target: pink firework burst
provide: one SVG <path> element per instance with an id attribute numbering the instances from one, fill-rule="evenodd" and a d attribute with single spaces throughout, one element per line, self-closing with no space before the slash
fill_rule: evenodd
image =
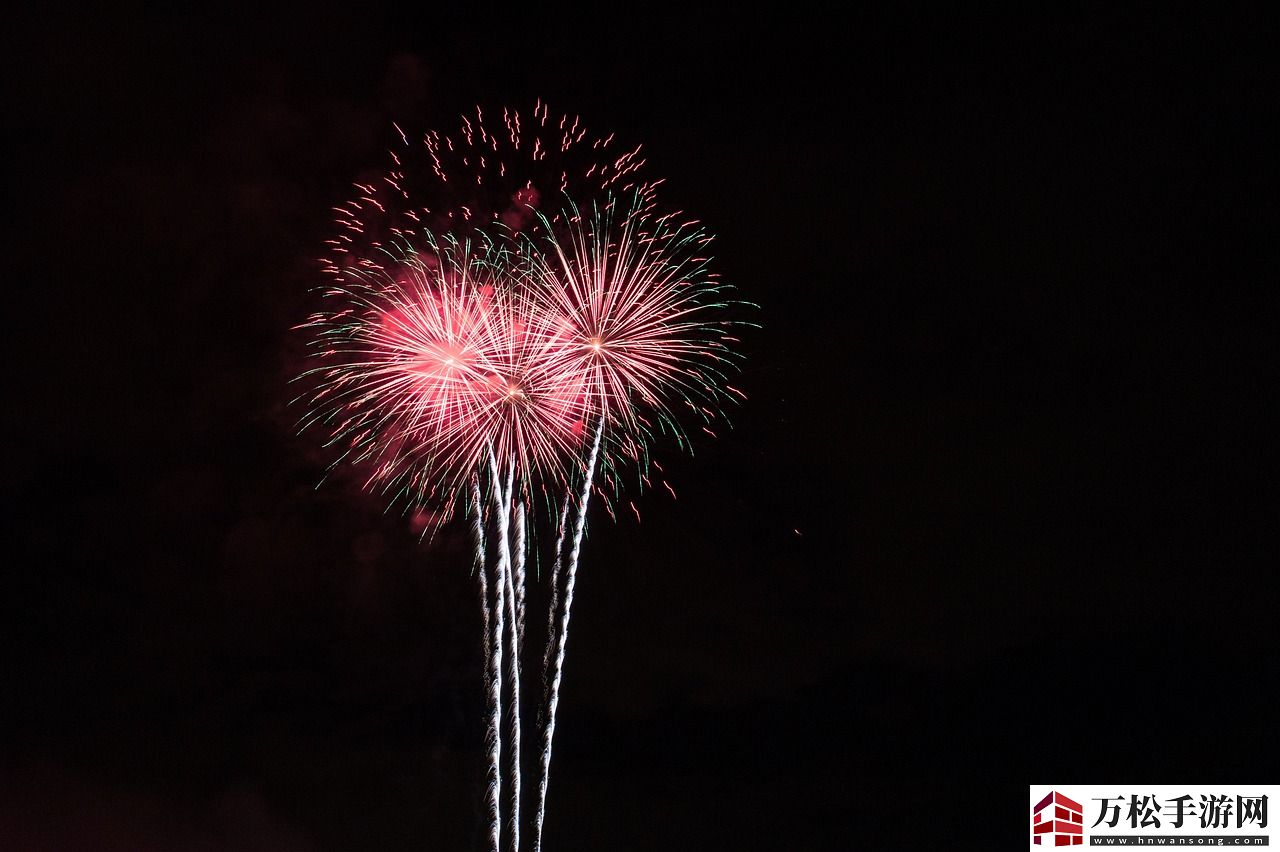
<path id="1" fill-rule="evenodd" d="M 705 432 L 733 391 L 724 378 L 735 365 L 733 323 L 723 318 L 727 290 L 707 268 L 708 233 L 673 214 L 656 213 L 655 181 L 642 180 L 640 152 L 589 134 L 577 119 L 554 118 L 541 102 L 529 117 L 512 110 L 463 117 L 461 132 L 449 137 L 432 132 L 392 153 L 395 165 L 377 180 L 357 185 L 357 197 L 337 210 L 339 228 L 324 264 L 331 281 L 324 307 L 305 324 L 320 364 L 303 375 L 314 388 L 302 426 L 321 426 L 338 455 L 333 465 L 354 461 L 366 469 L 369 484 L 409 504 L 452 504 L 474 472 L 493 462 L 528 495 L 536 488 L 550 494 L 577 480 L 597 426 L 603 431 L 600 470 L 611 492 L 619 487 L 614 474 L 628 458 L 647 474 L 649 442 L 665 433 L 688 445 L 682 422 L 695 421 Z"/>
<path id="2" fill-rule="evenodd" d="M 387 258 L 373 267 L 355 272 L 325 292 L 331 307 L 312 316 L 307 323 L 322 364 L 305 373 L 315 384 L 304 426 L 324 424 L 329 443 L 341 451 L 334 463 L 357 462 L 369 470 L 369 484 L 416 504 L 446 501 L 461 491 L 471 473 L 492 455 L 524 481 L 563 479 L 581 443 L 588 402 L 587 378 L 558 356 L 564 344 L 562 328 L 550 324 L 546 313 L 514 287 L 504 254 L 493 246 L 430 238 L 427 252 L 404 251 L 394 264 Z"/>
<path id="3" fill-rule="evenodd" d="M 723 317 L 729 289 L 709 271 L 706 250 L 712 237 L 694 224 L 680 222 L 676 216 L 649 213 L 646 198 L 633 194 L 626 206 L 611 198 L 583 213 L 571 200 L 566 203 L 558 225 L 541 213 L 545 228 L 520 238 L 523 284 L 546 317 L 543 324 L 560 329 L 556 358 L 564 374 L 586 376 L 592 411 L 604 418 L 616 440 L 646 442 L 656 429 L 683 438 L 680 414 L 689 413 L 705 425 L 720 415 L 720 405 L 730 396 L 725 374 L 735 366 L 733 323 Z"/>

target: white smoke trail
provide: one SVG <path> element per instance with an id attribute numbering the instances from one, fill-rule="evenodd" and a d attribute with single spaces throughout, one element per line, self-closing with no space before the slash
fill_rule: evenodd
<path id="1" fill-rule="evenodd" d="M 547 679 L 555 649 L 559 611 L 559 588 L 561 581 L 562 555 L 568 520 L 568 516 L 572 495 L 566 492 L 560 515 L 554 552 L 554 559 L 550 574 L 551 586 L 547 638 L 542 668 L 544 679 L 544 704 L 549 686 Z"/>
<path id="2" fill-rule="evenodd" d="M 601 417 L 596 426 L 592 447 L 588 459 L 582 488 L 579 494 L 572 545 L 568 562 L 563 605 L 559 626 L 548 697 L 546 723 L 544 727 L 540 768 L 537 810 L 535 816 L 534 851 L 540 852 L 547 791 L 549 783 L 549 771 L 560 685 L 563 669 L 578 560 L 585 527 L 586 516 L 605 420 Z"/>
<path id="3" fill-rule="evenodd" d="M 489 598 L 488 563 L 484 532 L 484 508 L 478 477 L 472 477 L 473 536 L 476 544 L 477 569 L 480 585 L 483 618 L 486 686 L 489 717 L 487 740 L 489 755 L 487 786 L 489 817 L 490 852 L 500 852 L 501 830 L 501 657 L 502 611 L 500 604 L 501 584 L 495 576 L 493 601 Z"/>
<path id="4" fill-rule="evenodd" d="M 483 634 L 483 653 L 485 664 L 486 685 L 489 674 L 490 652 L 490 621 L 488 601 L 488 588 L 486 551 L 484 529 L 484 509 L 477 475 L 473 475 L 471 482 L 472 535 L 475 551 L 475 568 L 480 588 Z"/>
<path id="5" fill-rule="evenodd" d="M 520 755 L 521 728 L 520 719 L 520 673 L 517 632 L 518 628 L 513 577 L 511 541 L 512 528 L 513 464 L 509 464 L 505 484 L 501 482 L 498 466 L 491 450 L 490 463 L 491 475 L 495 483 L 494 499 L 498 525 L 499 546 L 498 561 L 500 583 L 503 589 L 502 602 L 508 624 L 505 634 L 507 658 L 506 674 L 509 690 L 510 757 L 509 774 L 509 808 L 508 819 L 511 831 L 511 850 L 518 852 L 520 847 L 521 762 Z"/>
<path id="6" fill-rule="evenodd" d="M 514 545 L 516 609 L 517 621 L 517 641 L 518 651 L 522 649 L 525 629 L 525 571 L 527 548 L 526 515 L 523 497 L 515 504 L 514 524 L 515 528 Z"/>
<path id="7" fill-rule="evenodd" d="M 542 679 L 542 692 L 538 715 L 537 728 L 539 739 L 544 738 L 547 722 L 547 706 L 549 702 L 551 665 L 554 657 L 558 632 L 560 591 L 562 573 L 564 542 L 568 524 L 568 517 L 573 494 L 566 489 L 559 518 L 552 565 L 549 572 L 551 597 L 549 602 L 546 641 L 541 669 Z M 542 766 L 540 762 L 539 789 L 539 807 L 535 814 L 537 821 L 535 829 L 535 850 L 540 845 L 541 819 L 537 815 L 541 813 L 545 795 Z"/>

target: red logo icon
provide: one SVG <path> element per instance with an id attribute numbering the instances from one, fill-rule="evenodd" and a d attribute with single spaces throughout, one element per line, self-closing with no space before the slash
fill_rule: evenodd
<path id="1" fill-rule="evenodd" d="M 1050 793 L 1033 808 L 1033 843 L 1037 845 L 1050 845 L 1046 838 L 1053 838 L 1052 846 L 1080 845 L 1083 841 L 1082 826 L 1083 812 L 1082 805 L 1055 791 Z"/>

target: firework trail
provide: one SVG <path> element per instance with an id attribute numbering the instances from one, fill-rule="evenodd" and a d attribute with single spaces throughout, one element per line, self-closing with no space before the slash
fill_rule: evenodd
<path id="1" fill-rule="evenodd" d="M 557 651 L 558 626 L 561 618 L 560 606 L 564 545 L 567 529 L 572 493 L 566 489 L 562 502 L 553 552 L 553 561 L 549 575 L 550 593 L 546 639 L 541 669 L 542 677 L 542 700 L 538 717 L 539 741 L 545 743 L 552 678 L 552 663 Z M 545 799 L 547 783 L 546 774 L 549 763 L 549 752 L 544 748 L 539 757 L 539 771 L 538 804 L 535 814 L 535 849 L 540 847 L 542 815 L 545 809 Z"/>
<path id="2" fill-rule="evenodd" d="M 498 529 L 499 547 L 497 567 L 503 591 L 502 602 L 508 627 L 505 633 L 507 669 L 509 735 L 510 739 L 508 807 L 508 818 L 511 834 L 511 849 L 515 852 L 519 851 L 519 819 L 521 792 L 520 753 L 521 730 L 520 719 L 520 675 L 515 597 L 512 566 L 511 535 L 512 496 L 514 472 L 509 464 L 504 482 L 492 451 L 489 455 L 490 472 L 494 482 L 493 500 Z"/>
<path id="3" fill-rule="evenodd" d="M 563 550 L 572 495 L 567 490 L 563 499 L 557 527 L 557 535 L 554 547 L 554 559 L 550 574 L 550 599 L 548 612 L 547 642 L 544 652 L 542 669 L 544 680 L 544 704 L 549 686 L 548 675 L 555 650 L 558 620 Z M 545 725 L 545 714 L 540 724 Z"/>
<path id="4" fill-rule="evenodd" d="M 552 662 L 540 766 L 537 809 L 535 813 L 534 851 L 541 851 L 551 755 L 560 685 L 563 669 L 579 554 L 586 521 L 586 513 L 594 479 L 595 469 L 604 429 L 603 416 L 596 423 L 592 445 L 587 461 L 581 489 L 578 498 L 572 547 L 567 566 L 563 606 L 556 638 L 556 652 Z"/>
<path id="5" fill-rule="evenodd" d="M 501 644 L 502 623 L 501 610 L 489 596 L 488 563 L 484 531 L 484 506 L 478 476 L 473 474 L 470 499 L 473 516 L 472 531 L 476 548 L 477 568 L 481 598 L 482 624 L 484 633 L 485 677 L 489 721 L 486 738 L 489 762 L 486 784 L 488 809 L 490 848 L 491 852 L 500 852 L 501 828 Z M 494 582 L 495 597 L 499 594 L 500 583 Z M 496 618 L 490 615 L 496 611 Z"/>
<path id="6" fill-rule="evenodd" d="M 514 512 L 514 542 L 516 607 L 517 621 L 517 640 L 518 650 L 523 648 L 525 620 L 525 570 L 527 551 L 526 510 L 523 495 L 516 502 Z"/>

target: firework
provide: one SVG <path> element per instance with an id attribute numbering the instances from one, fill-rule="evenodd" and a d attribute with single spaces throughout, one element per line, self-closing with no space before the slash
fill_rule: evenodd
<path id="1" fill-rule="evenodd" d="M 587 402 L 586 377 L 558 355 L 561 332 L 533 302 L 512 289 L 500 250 L 431 238 L 428 253 L 404 250 L 395 263 L 353 274 L 348 281 L 325 291 L 332 308 L 315 314 L 306 325 L 314 330 L 313 345 L 321 365 L 303 373 L 314 385 L 304 426 L 318 425 L 328 430 L 328 443 L 339 451 L 334 465 L 355 461 L 368 469 L 368 484 L 414 505 L 447 504 L 462 489 L 471 473 L 492 453 L 523 480 L 556 481 L 581 446 Z"/>
<path id="2" fill-rule="evenodd" d="M 596 425 L 577 504 L 567 559 L 558 542 L 553 574 L 553 612 L 544 661 L 546 684 L 537 802 L 534 820 L 534 850 L 540 850 L 556 717 L 581 544 L 602 441 L 609 432 L 614 469 L 626 458 L 644 467 L 644 448 L 657 430 L 686 440 L 678 415 L 689 410 L 704 423 L 713 418 L 726 395 L 724 373 L 734 365 L 729 322 L 717 318 L 717 311 L 726 305 L 725 289 L 708 270 L 705 250 L 711 238 L 697 226 L 680 222 L 675 214 L 650 214 L 647 199 L 635 194 L 624 203 L 607 195 L 584 214 L 570 198 L 557 218 L 538 213 L 543 227 L 532 235 L 522 235 L 517 253 L 523 260 L 521 283 L 553 329 L 560 329 L 553 352 L 560 373 L 585 377 L 590 416 Z M 562 513 L 560 535 L 565 536 L 567 517 Z M 558 599 L 563 569 L 563 601 Z"/>
<path id="3" fill-rule="evenodd" d="M 726 398 L 725 373 L 735 361 L 729 333 L 734 324 L 716 316 L 728 303 L 727 289 L 708 269 L 706 250 L 712 238 L 694 224 L 680 223 L 675 214 L 657 215 L 647 212 L 647 199 L 636 195 L 623 199 L 607 197 L 584 213 L 568 198 L 557 226 L 545 213 L 538 214 L 545 228 L 519 241 L 524 286 L 545 315 L 545 325 L 559 332 L 557 372 L 586 377 L 592 411 L 600 415 L 620 437 L 649 438 L 655 421 L 665 430 L 683 439 L 679 416 L 686 411 L 705 424 L 718 416 L 718 405 Z"/>
<path id="4" fill-rule="evenodd" d="M 643 179 L 639 148 L 623 149 L 539 104 L 528 119 L 504 109 L 497 127 L 478 109 L 453 137 L 430 133 L 392 153 L 394 165 L 379 181 L 357 185 L 357 197 L 337 209 L 339 230 L 323 263 L 332 283 L 324 289 L 325 305 L 306 322 L 317 364 L 300 377 L 309 385 L 302 427 L 322 430 L 338 464 L 354 464 L 366 471 L 366 485 L 407 506 L 432 506 L 441 522 L 465 504 L 470 520 L 482 609 L 488 764 L 486 787 L 489 849 L 501 852 L 504 830 L 512 852 L 521 850 L 522 762 L 521 658 L 526 621 L 526 559 L 536 546 L 540 504 L 557 513 L 540 712 L 537 796 L 532 819 L 534 850 L 541 850 L 552 750 L 575 586 L 591 496 L 602 488 L 617 493 L 622 467 L 632 467 L 648 482 L 650 443 L 666 434 L 687 448 L 690 419 L 705 431 L 734 393 L 725 378 L 736 365 L 734 324 L 722 318 L 728 291 L 709 269 L 707 232 L 676 214 L 657 212 L 656 181 Z"/>

